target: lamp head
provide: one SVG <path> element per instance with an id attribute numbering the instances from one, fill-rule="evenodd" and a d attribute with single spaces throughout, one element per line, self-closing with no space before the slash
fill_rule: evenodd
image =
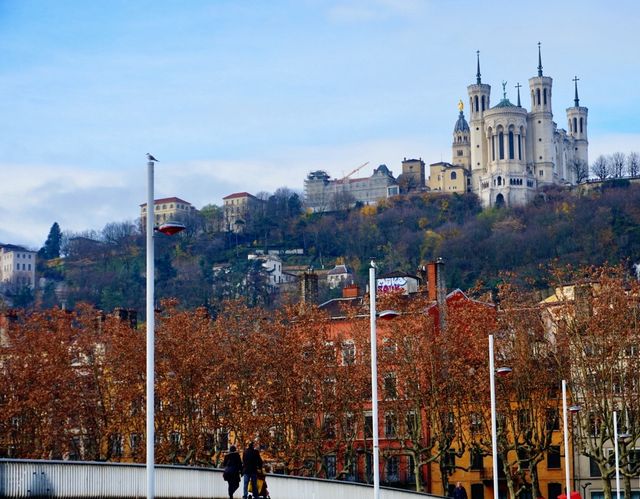
<path id="1" fill-rule="evenodd" d="M 511 373 L 512 372 L 512 368 L 508 367 L 499 367 L 496 369 L 496 373 L 500 376 L 505 376 Z"/>
<path id="2" fill-rule="evenodd" d="M 573 414 L 577 413 L 581 410 L 581 406 L 579 405 L 573 405 L 568 408 L 569 412 L 570 412 Z"/>
<path id="3" fill-rule="evenodd" d="M 182 231 L 186 228 L 185 225 L 177 222 L 168 222 L 163 224 L 156 228 L 157 231 L 162 233 L 166 235 L 174 235 Z"/>

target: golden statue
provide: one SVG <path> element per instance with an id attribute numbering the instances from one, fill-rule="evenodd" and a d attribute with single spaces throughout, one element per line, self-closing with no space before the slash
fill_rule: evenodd
<path id="1" fill-rule="evenodd" d="M 460 112 L 463 112 L 464 106 L 463 102 L 460 98 L 458 105 L 458 108 Z"/>

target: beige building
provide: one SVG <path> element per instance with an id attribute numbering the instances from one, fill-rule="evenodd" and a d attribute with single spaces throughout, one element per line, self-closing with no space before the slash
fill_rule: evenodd
<path id="1" fill-rule="evenodd" d="M 455 165 L 445 162 L 439 162 L 430 165 L 430 173 L 428 182 L 428 186 L 431 191 L 439 191 L 449 193 L 457 193 L 462 194 L 466 192 L 470 189 L 470 177 L 469 172 L 463 165 Z"/>
<path id="2" fill-rule="evenodd" d="M 188 202 L 176 197 L 171 197 L 154 200 L 154 210 L 155 224 L 158 225 L 171 221 L 177 221 L 182 220 L 196 212 L 196 209 Z M 141 215 L 140 215 L 142 226 L 146 227 L 147 211 L 147 203 L 145 203 L 140 205 L 141 209 Z"/>
<path id="3" fill-rule="evenodd" d="M 28 250 L 22 247 L 13 245 L 0 245 L 0 284 L 4 287 L 10 286 L 27 287 L 35 288 L 36 252 Z"/>
<path id="4" fill-rule="evenodd" d="M 242 232 L 244 225 L 251 216 L 256 213 L 264 207 L 264 201 L 246 192 L 237 192 L 229 195 L 223 198 L 224 224 L 226 231 Z"/>

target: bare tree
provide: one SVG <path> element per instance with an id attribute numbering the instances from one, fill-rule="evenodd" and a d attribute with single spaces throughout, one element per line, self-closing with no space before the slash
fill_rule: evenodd
<path id="1" fill-rule="evenodd" d="M 570 166 L 575 178 L 575 183 L 579 184 L 587 180 L 589 173 L 588 166 L 585 161 L 578 158 L 574 158 L 571 163 Z"/>
<path id="2" fill-rule="evenodd" d="M 614 152 L 608 159 L 608 160 L 613 178 L 620 178 L 624 176 L 624 174 L 626 159 L 625 154 L 621 152 Z"/>
<path id="3" fill-rule="evenodd" d="M 640 157 L 639 153 L 635 152 L 631 152 L 627 157 L 627 172 L 630 177 L 637 177 L 640 173 Z"/>
<path id="4" fill-rule="evenodd" d="M 611 176 L 611 170 L 610 165 L 608 160 L 605 156 L 601 155 L 591 164 L 591 171 L 599 180 L 603 181 Z"/>

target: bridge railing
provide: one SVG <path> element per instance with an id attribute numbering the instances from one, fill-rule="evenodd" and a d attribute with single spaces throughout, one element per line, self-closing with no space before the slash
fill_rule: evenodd
<path id="1" fill-rule="evenodd" d="M 130 499 L 146 497 L 146 470 L 145 465 L 114 463 L 0 459 L 0 497 L 13 498 L 31 497 L 80 499 L 87 498 L 108 498 Z M 156 498 L 206 499 L 227 498 L 227 483 L 223 481 L 221 469 L 157 465 L 156 470 Z M 348 482 L 269 474 L 266 481 L 272 499 L 370 499 L 373 495 L 373 486 Z M 381 499 L 438 498 L 436 496 L 403 490 L 381 487 Z M 235 497 L 242 497 L 241 489 L 236 492 Z"/>

